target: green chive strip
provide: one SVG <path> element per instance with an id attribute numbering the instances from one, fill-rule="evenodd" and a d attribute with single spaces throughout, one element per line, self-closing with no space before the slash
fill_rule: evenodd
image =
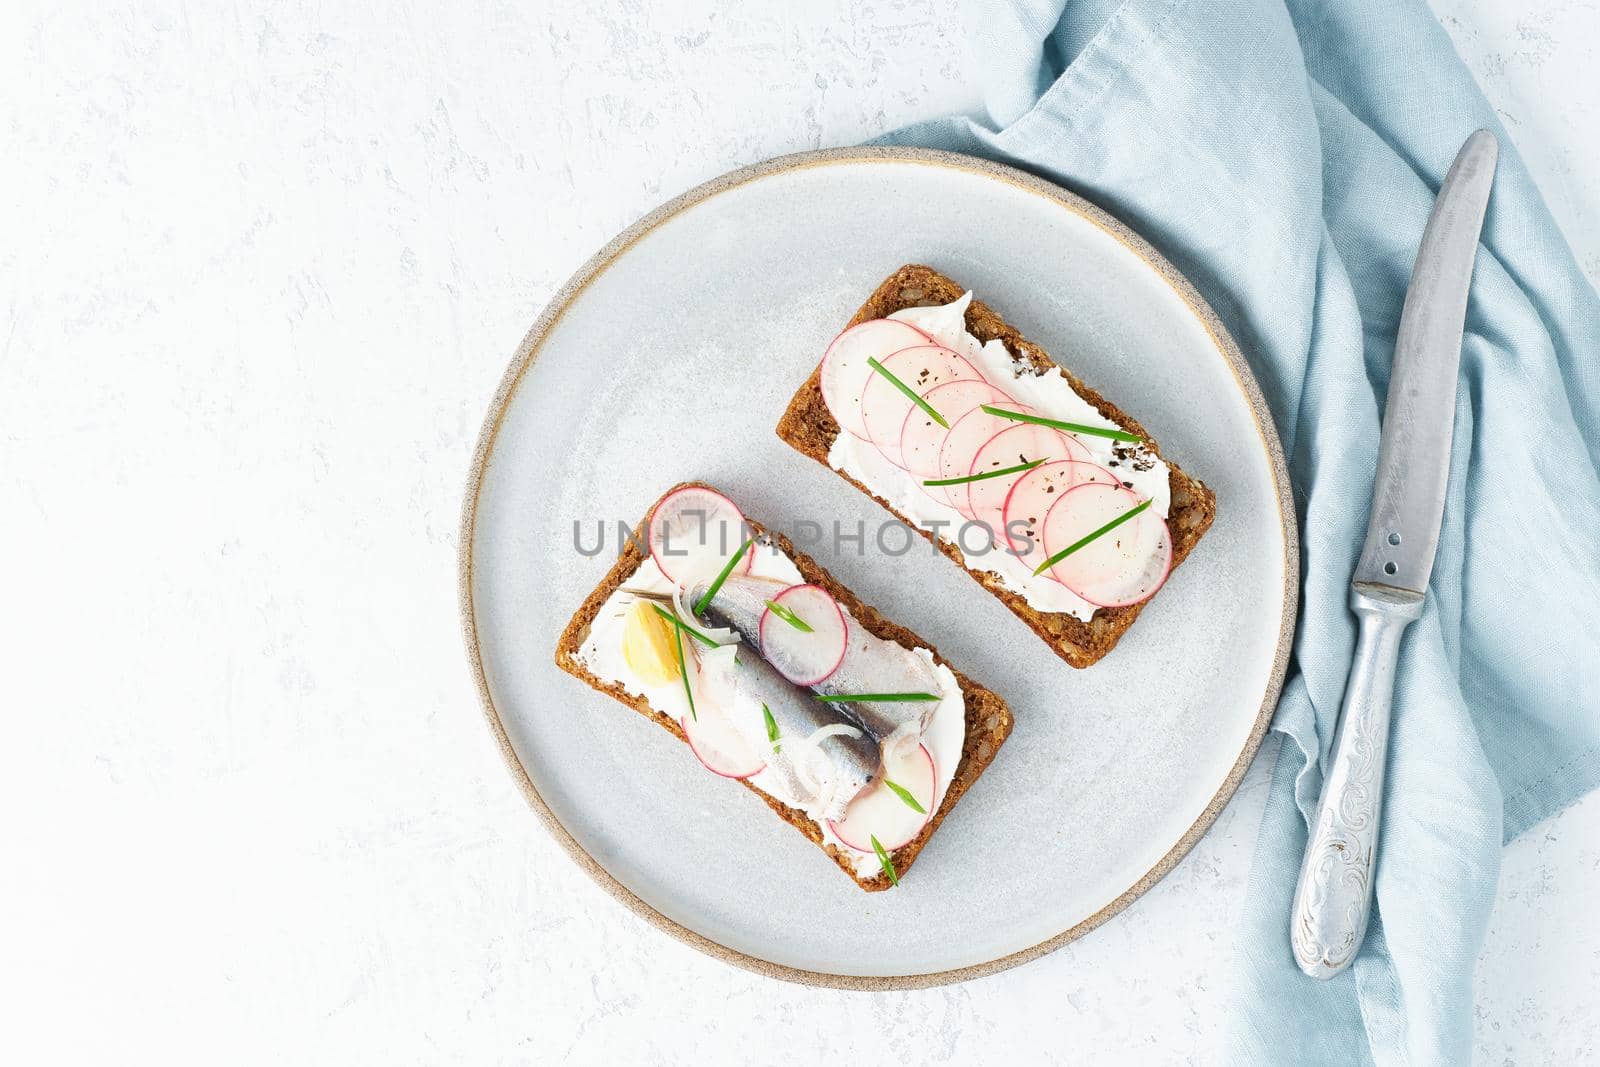
<path id="1" fill-rule="evenodd" d="M 780 736 L 777 724 L 767 704 L 763 702 L 762 707 L 767 735 L 775 754 L 781 751 Z"/>
<path id="2" fill-rule="evenodd" d="M 1036 577 L 1070 555 L 1112 530 L 1135 517 L 1150 507 L 1152 500 L 1146 499 L 1124 513 L 1057 553 L 1049 557 L 1033 572 Z"/>
<path id="3" fill-rule="evenodd" d="M 790 609 L 771 600 L 766 600 L 765 605 L 774 615 L 800 631 L 808 633 L 814 632 L 813 628 Z"/>
<path id="4" fill-rule="evenodd" d="M 874 850 L 880 862 L 883 871 L 889 878 L 892 885 L 898 887 L 898 878 L 894 867 L 887 853 L 875 835 L 871 835 L 870 839 Z"/>
<path id="5" fill-rule="evenodd" d="M 720 572 L 699 600 L 694 606 L 695 615 L 703 614 L 715 595 L 720 589 L 730 575 L 733 569 L 742 558 L 753 542 L 754 538 L 747 538 L 740 547 L 729 559 Z"/>
<path id="6" fill-rule="evenodd" d="M 978 474 L 946 479 L 925 480 L 922 484 L 931 487 L 964 484 L 1029 471 L 1043 464 L 1044 460 L 1040 459 Z"/>
<path id="7" fill-rule="evenodd" d="M 688 673 L 681 629 L 675 629 L 674 633 L 678 662 L 692 718 L 697 721 L 698 717 Z"/>
<path id="8" fill-rule="evenodd" d="M 907 789 L 885 777 L 882 782 L 898 797 L 911 808 L 919 814 L 927 814 L 926 810 Z"/>
<path id="9" fill-rule="evenodd" d="M 683 622 L 672 613 L 665 610 L 657 604 L 652 603 L 650 606 L 661 616 L 682 632 L 710 647 L 714 648 L 721 647 L 718 643 L 697 629 Z"/>
<path id="10" fill-rule="evenodd" d="M 940 699 L 938 695 L 917 692 L 909 693 L 874 693 L 852 694 L 815 694 L 815 700 L 832 703 L 849 702 L 912 702 L 935 701 Z"/>
<path id="11" fill-rule="evenodd" d="M 910 387 L 884 367 L 882 363 L 873 357 L 868 357 L 867 363 L 932 418 L 942 427 L 948 430 L 951 426 L 939 413 Z"/>
<path id="12" fill-rule="evenodd" d="M 983 411 L 992 415 L 1017 421 L 1036 424 L 1074 433 L 1102 437 L 1125 442 L 1142 443 L 1142 438 L 1122 430 L 1073 423 L 985 405 L 980 405 Z"/>

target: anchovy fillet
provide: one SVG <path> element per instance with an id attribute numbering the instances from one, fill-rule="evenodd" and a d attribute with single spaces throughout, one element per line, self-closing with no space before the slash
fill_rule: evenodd
<path id="1" fill-rule="evenodd" d="M 932 664 L 899 644 L 876 637 L 859 624 L 841 604 L 847 627 L 847 648 L 841 665 L 824 681 L 809 688 L 816 693 L 830 696 L 860 693 L 939 693 L 939 681 Z M 781 580 L 730 575 L 719 588 L 704 613 L 711 624 L 736 630 L 747 644 L 770 662 L 777 653 L 761 648 L 759 624 L 768 602 L 789 585 Z M 919 732 L 926 729 L 937 702 L 854 702 L 823 704 L 836 710 L 834 721 L 850 722 L 862 728 L 878 743 L 907 721 L 915 721 Z M 688 603 L 698 605 L 710 582 L 699 582 L 688 590 Z"/>
<path id="2" fill-rule="evenodd" d="M 741 714 L 736 721 L 747 731 L 760 730 L 759 736 L 747 737 L 767 759 L 768 769 L 780 778 L 788 795 L 823 803 L 820 819 L 840 819 L 851 800 L 868 785 L 880 766 L 879 744 L 864 731 L 853 735 L 838 734 L 825 737 L 816 744 L 832 764 L 832 786 L 825 789 L 814 768 L 809 776 L 796 768 L 796 760 L 805 760 L 809 748 L 803 743 L 818 729 L 841 722 L 849 723 L 831 706 L 815 700 L 808 690 L 792 685 L 752 649 L 741 646 L 728 665 L 715 676 L 705 676 L 714 687 L 727 686 L 729 691 L 716 693 L 717 698 L 730 701 L 729 706 L 749 707 L 765 706 L 777 727 L 776 751 L 761 718 Z"/>

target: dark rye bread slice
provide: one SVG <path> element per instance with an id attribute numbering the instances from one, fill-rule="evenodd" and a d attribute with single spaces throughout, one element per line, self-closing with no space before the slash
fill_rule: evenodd
<path id="1" fill-rule="evenodd" d="M 947 663 L 933 646 L 864 603 L 811 558 L 797 550 L 785 536 L 746 519 L 755 535 L 764 535 L 795 564 L 806 582 L 822 586 L 870 633 L 908 648 L 927 647 L 937 662 L 950 667 L 965 698 L 965 741 L 959 762 L 941 805 L 917 838 L 889 854 L 898 876 L 903 877 L 937 827 L 992 761 L 1012 729 L 1013 720 L 1006 702 Z M 595 689 L 633 708 L 685 742 L 683 730 L 674 718 L 652 707 L 643 697 L 631 695 L 620 685 L 595 676 L 576 655 L 589 633 L 590 626 L 609 597 L 632 576 L 647 556 L 636 545 L 645 543 L 647 515 L 597 588 L 587 597 L 560 636 L 554 653 L 557 666 Z M 823 842 L 822 829 L 803 812 L 770 797 L 745 780 L 740 782 L 783 819 L 824 850 L 851 879 L 869 893 L 888 889 L 891 883 L 886 873 L 858 878 L 853 866 L 853 852 Z M 694 482 L 677 485 L 671 491 L 691 485 L 714 490 L 712 486 Z"/>
<path id="2" fill-rule="evenodd" d="M 994 573 L 969 569 L 958 546 L 941 538 L 936 540 L 855 479 L 836 471 L 841 476 L 919 532 L 1010 608 L 1066 662 L 1077 669 L 1090 666 L 1111 651 L 1142 610 L 1143 604 L 1099 609 L 1087 623 L 1067 613 L 1040 612 L 1029 605 L 1023 597 L 1005 588 Z M 964 295 L 965 288 L 930 267 L 912 264 L 899 268 L 882 283 L 846 326 L 851 326 L 910 307 L 948 304 Z M 832 470 L 827 458 L 840 428 L 821 395 L 820 364 L 792 399 L 776 428 L 777 435 L 795 449 Z M 1173 541 L 1173 567 L 1181 564 L 1215 519 L 1215 494 L 1169 461 L 1171 502 L 1168 519 Z M 989 307 L 975 298 L 964 315 L 967 329 L 981 342 L 1000 339 L 1015 359 L 1025 361 L 1042 373 L 1056 365 L 1044 351 L 1030 342 Z M 1063 367 L 1063 372 L 1076 392 L 1099 412 L 1124 429 L 1143 438 L 1158 456 L 1161 452 L 1139 423 Z"/>

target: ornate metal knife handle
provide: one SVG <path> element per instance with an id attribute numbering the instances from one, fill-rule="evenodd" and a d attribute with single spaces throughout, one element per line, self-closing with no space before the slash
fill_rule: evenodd
<path id="1" fill-rule="evenodd" d="M 1315 978 L 1330 978 L 1349 966 L 1363 940 L 1368 923 L 1385 776 L 1391 705 L 1400 638 L 1407 626 L 1421 615 L 1424 597 L 1414 592 L 1364 583 L 1352 588 L 1350 604 L 1359 620 L 1359 639 L 1344 697 L 1331 760 L 1297 884 L 1291 919 L 1291 944 L 1300 970 Z"/>

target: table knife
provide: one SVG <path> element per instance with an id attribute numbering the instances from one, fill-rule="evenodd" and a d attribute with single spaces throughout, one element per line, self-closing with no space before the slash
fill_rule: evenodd
<path id="1" fill-rule="evenodd" d="M 1345 692 L 1330 762 L 1297 883 L 1291 918 L 1291 946 L 1299 968 L 1309 976 L 1326 980 L 1347 968 L 1360 948 L 1369 920 L 1383 796 L 1394 680 L 1402 633 L 1421 614 L 1441 528 L 1449 465 L 1459 365 L 1470 281 L 1497 160 L 1498 142 L 1488 130 L 1478 130 L 1466 140 L 1442 184 L 1425 229 L 1404 300 L 1383 417 L 1377 471 L 1367 534 L 1352 580 L 1349 604 L 1358 621 L 1358 641 Z"/>

